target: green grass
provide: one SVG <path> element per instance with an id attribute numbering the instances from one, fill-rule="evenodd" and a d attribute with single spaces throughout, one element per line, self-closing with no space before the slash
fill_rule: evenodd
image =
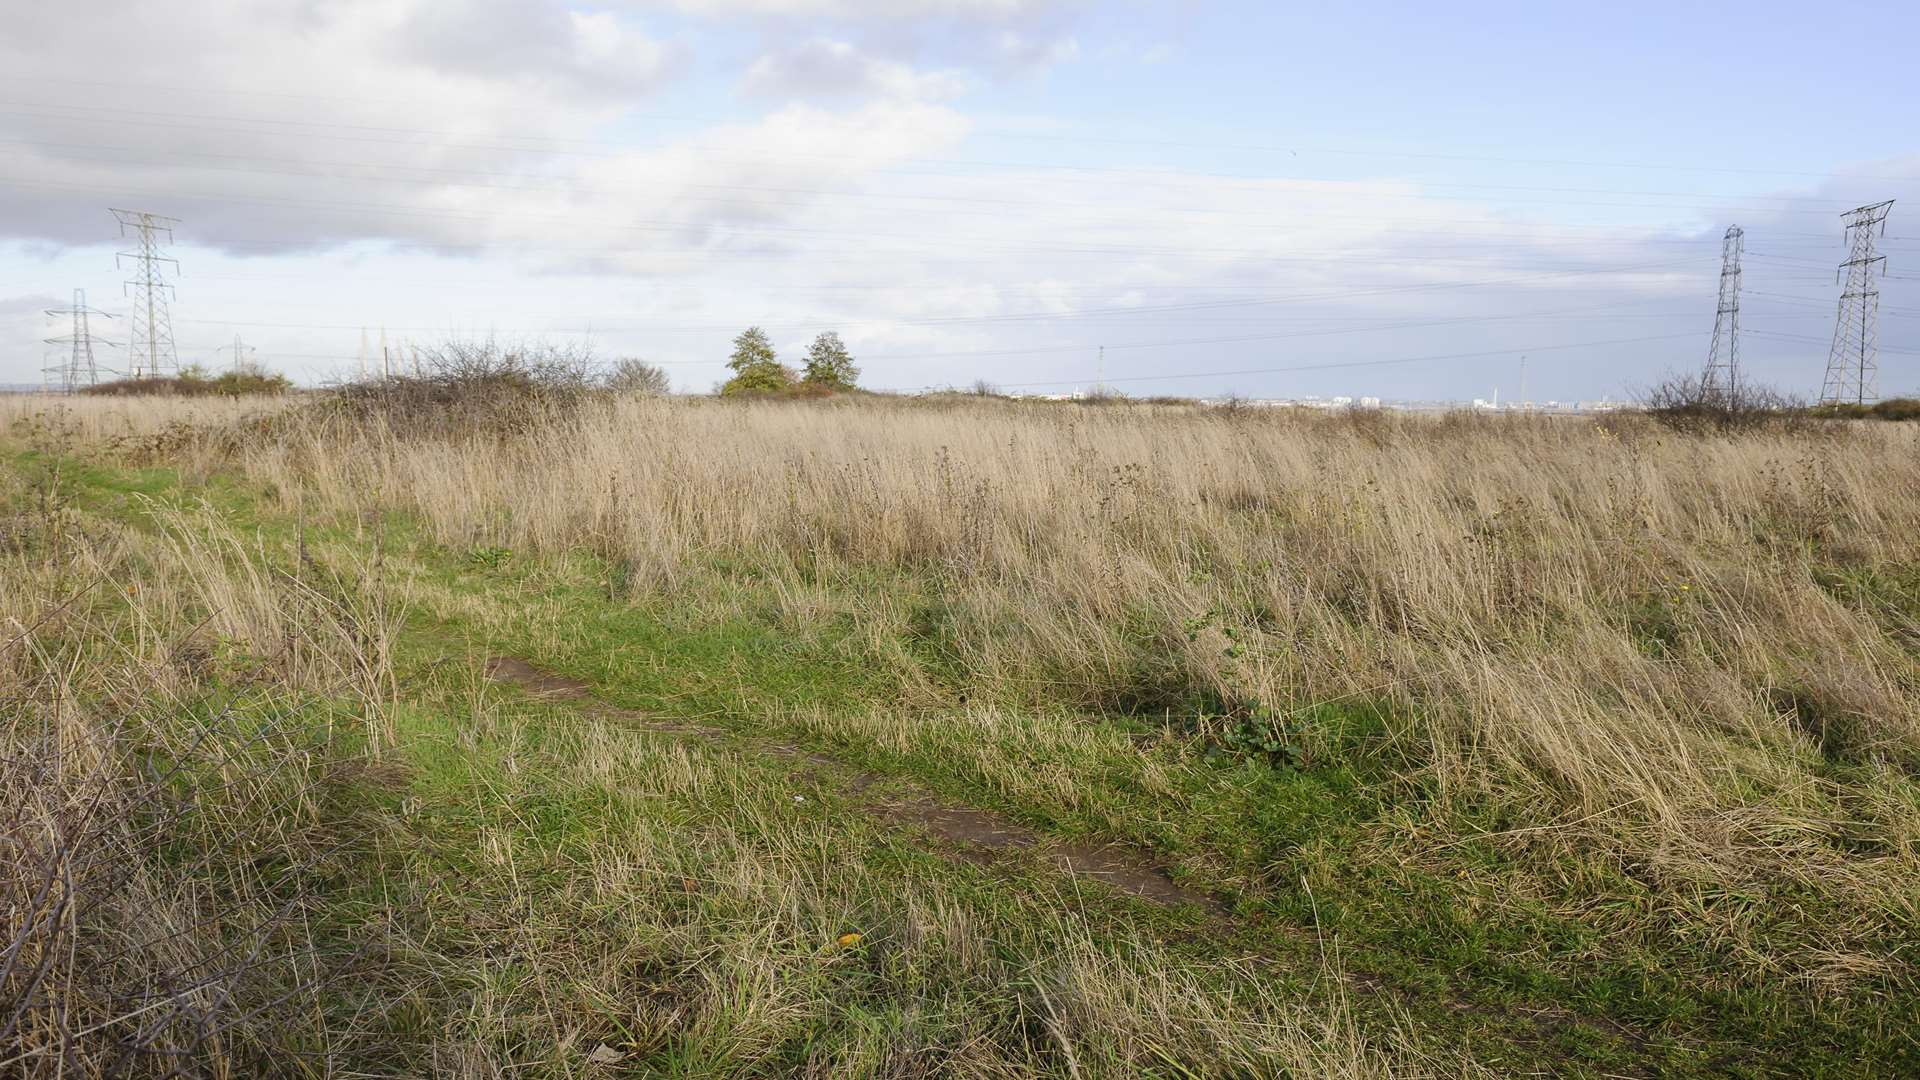
<path id="1" fill-rule="evenodd" d="M 1733 976 L 1743 943 L 1688 939 L 1686 915 L 1604 855 L 1544 846 L 1536 853 L 1470 837 L 1513 829 L 1495 810 L 1436 823 L 1425 810 L 1432 793 L 1400 778 L 1378 716 L 1362 708 L 1321 710 L 1328 750 L 1304 768 L 1274 769 L 1253 761 L 1218 762 L 1179 738 L 1160 738 L 1146 757 L 1136 749 L 1144 718 L 1073 715 L 1027 719 L 1026 733 L 1060 727 L 1096 734 L 1072 745 L 1024 735 L 1018 723 L 983 756 L 976 752 L 978 731 L 947 711 L 897 711 L 851 639 L 833 629 L 788 641 L 765 619 L 738 618 L 675 632 L 666 628 L 689 617 L 675 606 L 610 603 L 590 585 L 592 567 L 558 573 L 546 592 L 566 614 L 565 628 L 530 627 L 497 643 L 597 685 L 610 700 L 648 710 L 684 710 L 827 749 L 869 770 L 913 777 L 961 801 L 1002 809 L 1030 824 L 1062 834 L 1139 842 L 1238 897 L 1245 945 L 1272 947 L 1271 925 L 1338 936 L 1350 969 L 1378 978 L 1435 1016 L 1464 1009 L 1525 1015 L 1562 1010 L 1635 1030 L 1627 1040 L 1596 1037 L 1593 1027 L 1571 1025 L 1554 1034 L 1556 1049 L 1616 1065 L 1647 1061 L 1669 1071 L 1711 1060 L 1713 1069 L 1767 1071 L 1772 1050 L 1787 1052 L 1806 1074 L 1846 1075 L 1863 1060 L 1915 1061 L 1913 999 L 1876 992 L 1813 1004 L 1789 986 Z M 1701 907 L 1753 906 L 1783 913 L 1754 927 L 1785 945 L 1821 916 L 1819 896 L 1782 887 L 1766 894 L 1689 897 Z M 1070 798 L 1041 784 L 1010 790 L 1008 772 L 1070 774 Z M 848 713 L 877 710 L 880 724 L 849 724 Z M 1165 788 L 1142 782 L 1149 763 L 1169 778 Z M 649 660 L 644 667 L 619 659 L 637 645 Z M 531 569 L 511 587 L 529 590 L 540 571 Z M 709 595 L 730 587 L 723 577 L 699 589 Z M 889 741 L 888 732 L 907 722 L 913 735 Z"/>
<path id="2" fill-rule="evenodd" d="M 1231 1073 L 1256 1038 L 1220 1036 L 1204 1024 L 1124 1031 L 1096 1006 L 1077 965 L 1148 972 L 1195 988 L 1239 1023 L 1270 1022 L 1280 1001 L 1346 1002 L 1362 1032 L 1407 1030 L 1408 1054 L 1565 1075 L 1893 1075 L 1920 1070 L 1914 988 L 1889 982 L 1834 996 L 1754 973 L 1753 956 L 1791 949 L 1824 917 L 1819 896 L 1783 885 L 1748 895 L 1656 893 L 1609 853 L 1571 847 L 1491 806 L 1438 814 L 1393 715 L 1369 701 L 1332 703 L 1283 718 L 1284 748 L 1214 735 L 1196 710 L 1097 711 L 992 699 L 941 648 L 939 582 L 902 577 L 823 582 L 811 615 L 771 600 L 752 567 L 716 564 L 666 593 L 630 597 L 619 567 L 582 554 L 559 560 L 437 546 L 408 521 L 294 523 L 238 484 L 60 461 L 61 496 L 78 514 L 148 529 L 154 501 L 205 499 L 275 560 L 303 542 L 322 559 L 382 552 L 377 588 L 411 605 L 395 661 L 401 693 L 387 778 L 358 784 L 333 815 L 361 821 L 365 837 L 327 885 L 325 925 L 364 948 L 366 978 L 341 980 L 325 1005 L 360 1068 L 459 1072 L 480 1061 L 542 1075 L 578 1075 L 595 1052 L 647 1075 L 892 1075 L 907 1069 L 1180 1076 L 1183 1061 Z M 861 772 L 962 805 L 992 809 L 1043 833 L 1151 850 L 1181 881 L 1224 897 L 1232 912 L 1170 911 L 1064 877 L 1037 859 L 967 860 L 863 812 L 851 780 Z M 504 652 L 585 681 L 613 706 L 724 728 L 719 742 L 646 730 L 575 705 L 538 703 L 479 678 L 477 659 Z M 854 595 L 895 594 L 920 632 L 881 648 L 856 622 Z M 1910 585 L 1834 574 L 1831 591 L 1910 619 Z M 794 743 L 843 763 L 811 771 L 764 750 L 770 742 Z M 12 467 L 32 485 L 51 483 L 54 459 L 16 454 Z M 1650 602 L 1642 632 L 1650 649 L 1671 647 L 1660 605 Z M 1741 935 L 1716 934 L 1720 912 L 1743 908 Z M 216 685 L 207 701 L 240 701 L 241 687 Z M 1062 1055 L 1062 1024 L 1085 1058 Z"/>

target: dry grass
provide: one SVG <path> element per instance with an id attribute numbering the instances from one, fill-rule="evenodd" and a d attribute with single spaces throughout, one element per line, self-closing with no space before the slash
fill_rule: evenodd
<path id="1" fill-rule="evenodd" d="M 286 409 L 290 400 L 283 396 L 237 397 L 154 397 L 132 396 L 94 397 L 79 395 L 43 394 L 0 394 L 0 427 L 19 433 L 21 425 L 43 427 L 52 424 L 62 427 L 65 446 L 98 445 L 122 439 L 150 437 L 168 430 L 185 429 L 201 430 L 235 423 L 245 418 Z"/>
<path id="2" fill-rule="evenodd" d="M 734 1075 L 789 1067 L 805 1045 L 804 1075 L 1123 1076 L 1157 1068 L 1353 1077 L 1459 1075 L 1466 1062 L 1433 1063 L 1393 1021 L 1362 1031 L 1340 990 L 1290 995 L 1255 971 L 1211 972 L 1118 919 L 1092 924 L 1082 902 L 1037 892 L 999 909 L 941 869 L 877 878 L 866 861 L 888 839 L 795 799 L 779 778 L 735 757 L 578 717 L 565 724 L 532 723 L 524 702 L 500 700 L 469 671 L 461 699 L 416 686 L 402 706 L 393 666 L 401 618 L 380 560 L 355 545 L 268 538 L 204 504 L 142 500 L 108 513 L 76 503 L 63 459 L 46 455 L 25 473 L 0 473 L 0 888 L 0 1075 L 585 1075 L 602 1053 L 633 1064 L 657 1055 L 690 1075 Z M 258 406 L 106 399 L 15 430 L 50 454 L 120 437 L 196 446 L 176 424 L 238 421 Z M 290 463 L 323 436 L 296 426 L 248 467 L 278 474 L 288 501 L 355 511 L 371 506 L 358 482 Z M 395 747 L 439 771 L 408 785 L 404 767 L 375 760 Z M 866 931 L 864 950 L 834 955 L 830 942 L 850 925 Z M 895 1017 L 860 1011 L 875 1001 L 906 1011 Z"/>
<path id="3" fill-rule="evenodd" d="M 57 470 L 32 480 L 0 474 L 0 731 L 0 1074 L 11 1076 L 256 1075 L 278 1068 L 276 1055 L 322 1050 L 330 1037 L 318 1020 L 320 996 L 351 959 L 316 941 L 317 889 L 353 838 L 335 803 L 368 772 L 361 755 L 331 736 L 339 723 L 358 722 L 350 696 L 329 701 L 299 694 L 287 654 L 353 657 L 378 670 L 384 658 L 359 653 L 369 628 L 353 622 L 286 622 L 283 604 L 203 545 L 236 542 L 218 520 L 174 513 L 161 534 L 144 533 L 72 508 Z M 212 679 L 232 672 L 208 613 L 254 625 L 280 620 L 234 692 L 211 694 Z"/>
<path id="4" fill-rule="evenodd" d="M 1396 702 L 1447 790 L 1517 797 L 1540 819 L 1616 823 L 1638 847 L 1678 866 L 1704 860 L 1727 872 L 1758 853 L 1814 855 L 1830 811 L 1818 768 L 1829 759 L 1910 771 L 1920 764 L 1920 700 L 1910 611 L 1843 600 L 1821 582 L 1831 573 L 1910 578 L 1920 560 L 1920 432 L 1894 425 L 1718 438 L 1677 437 L 1633 420 L 1498 422 L 1371 417 L 1343 421 L 1164 409 L 1042 409 L 992 405 L 744 405 L 626 399 L 557 421 L 532 438 L 420 438 L 297 422 L 239 450 L 241 464 L 290 503 L 347 514 L 380 504 L 415 511 L 444 543 L 548 551 L 587 547 L 626 563 L 641 589 L 671 589 L 717 558 L 760 568 L 785 596 L 873 570 L 931 576 L 942 603 L 933 635 L 996 698 L 1152 708 L 1191 703 L 1296 705 L 1357 694 Z M 172 402 L 116 403 L 75 413 L 88 432 L 147 431 L 222 414 Z M 900 605 L 860 612 L 876 637 L 914 631 Z M 1889 851 L 1912 851 L 1913 821 L 1896 814 Z"/>
<path id="5" fill-rule="evenodd" d="M 732 405 L 627 399 L 521 439 L 345 438 L 338 428 L 300 429 L 242 451 L 244 468 L 294 501 L 346 514 L 380 504 L 416 512 L 445 543 L 549 551 L 586 547 L 627 563 L 639 588 L 671 590 L 717 558 L 765 572 L 784 596 L 878 570 L 936 581 L 940 605 L 932 626 L 913 626 L 904 604 L 859 611 L 874 636 L 932 635 L 994 699 L 1144 708 L 1302 704 L 1358 694 L 1393 702 L 1445 790 L 1515 799 L 1537 823 L 1579 819 L 1680 873 L 1832 872 L 1824 831 L 1838 810 L 1822 767 L 1840 761 L 1902 774 L 1920 765 L 1920 703 L 1911 612 L 1822 586 L 1832 574 L 1911 579 L 1920 517 L 1920 441 L 1911 427 L 1855 427 L 1813 435 L 1682 438 L 1633 422 L 1263 418 L 1170 409 Z M 1916 822 L 1896 801 L 1878 807 L 1867 784 L 1865 812 L 1882 815 L 1888 858 L 1911 859 Z"/>

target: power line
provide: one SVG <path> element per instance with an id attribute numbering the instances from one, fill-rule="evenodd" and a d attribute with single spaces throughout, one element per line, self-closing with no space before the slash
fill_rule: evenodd
<path id="1" fill-rule="evenodd" d="M 588 224 L 583 219 L 548 215 L 506 215 L 436 211 L 395 204 L 310 200 L 272 199 L 221 194 L 176 193 L 171 197 L 227 205 L 234 204 L 272 206 L 340 213 L 385 215 L 408 219 L 479 223 L 513 223 L 579 226 Z M 859 230 L 830 230 L 768 225 L 752 225 L 704 220 L 635 218 L 624 224 L 594 223 L 595 231 L 657 233 L 684 236 L 689 229 L 700 229 L 727 239 L 765 235 L 781 237 L 900 241 L 898 234 Z M 1188 245 L 1170 248 L 1027 244 L 968 245 L 967 252 L 1078 254 L 1101 256 L 1122 255 L 1244 255 L 1268 260 L 1284 259 L 1288 256 L 1262 248 L 1203 247 Z M 95 185 L 46 182 L 0 175 L 0 181 L 18 186 L 47 188 L 63 192 L 88 191 L 117 195 L 126 193 L 124 189 Z M 611 245 L 574 250 L 587 253 L 609 253 L 629 251 L 627 246 Z M 952 245 L 909 245 L 895 249 L 905 251 L 952 250 Z M 474 241 L 431 241 L 442 246 L 479 246 Z"/>
<path id="2" fill-rule="evenodd" d="M 1184 303 L 1015 313 L 975 316 L 947 316 L 918 319 L 876 320 L 895 326 L 937 326 L 961 324 L 1039 321 L 1215 311 L 1223 309 L 1346 300 L 1361 297 L 1463 289 L 1512 284 L 1524 284 L 1548 278 L 1624 274 L 1677 267 L 1697 260 L 1689 259 L 1616 267 L 1555 270 L 1535 274 L 1458 282 L 1446 282 L 1368 289 L 1347 289 L 1247 299 L 1195 301 Z M 230 320 L 180 320 L 193 322 L 287 329 L 332 330 L 358 330 L 358 324 L 321 324 Z M 602 330 L 737 330 L 736 323 L 705 323 L 677 327 L 654 324 L 624 325 L 595 318 L 595 328 Z M 819 322 L 774 325 L 774 329 L 815 329 L 824 325 Z M 417 332 L 435 332 L 446 328 L 435 326 L 400 326 L 392 329 Z M 576 332 L 559 326 L 520 331 L 534 333 Z"/>
<path id="3" fill-rule="evenodd" d="M 1365 331 L 1415 329 L 1493 321 L 1514 321 L 1532 317 L 1525 315 L 1490 315 L 1410 321 L 1356 328 L 1329 329 L 1218 337 L 1105 343 L 1102 348 L 1121 350 L 1235 344 L 1330 336 Z M 1084 344 L 1071 345 L 908 354 L 865 354 L 866 359 L 902 360 L 907 359 L 943 359 L 1040 355 L 1084 352 L 1090 347 Z"/>
<path id="4" fill-rule="evenodd" d="M 1377 360 L 1347 361 L 1280 367 L 1109 378 L 1107 382 L 1141 382 L 1199 378 L 1215 378 L 1396 365 L 1413 363 L 1527 354 L 1532 352 L 1551 351 L 1678 339 L 1695 336 L 1692 332 L 1621 339 L 1472 352 L 1430 355 Z M 1021 383 L 1003 383 L 998 385 L 1014 388 L 1080 385 L 1085 379 L 1068 379 Z M 929 384 L 924 386 L 885 388 L 878 392 L 903 393 L 942 389 L 951 384 Z"/>
<path id="5" fill-rule="evenodd" d="M 174 164 L 176 159 L 259 162 L 364 170 L 369 167 L 448 177 L 522 177 L 521 173 L 364 161 L 336 161 L 168 149 L 168 161 L 116 158 L 72 158 L 68 160 L 139 164 Z M 1805 196 L 1746 194 L 1735 196 L 1706 192 L 1677 192 L 1539 185 L 1483 184 L 1423 181 L 1420 187 L 1501 192 L 1537 192 L 1719 200 L 1733 198 L 1771 202 L 1839 204 L 1834 200 Z M 395 183 L 413 183 L 537 192 L 626 194 L 628 190 L 576 183 L 502 184 L 413 176 L 369 176 L 360 171 L 350 176 L 307 169 L 295 170 L 228 168 L 229 171 Z M 1204 179 L 1241 180 L 1267 187 L 1284 184 L 1302 185 L 1310 192 L 1335 184 L 1383 184 L 1381 180 L 1356 180 L 1334 177 L 1262 176 L 1180 171 L 1180 175 Z M 142 147 L 0 138 L 0 145 L 22 145 L 43 149 L 96 150 L 138 153 Z M 840 191 L 759 185 L 681 183 L 679 187 L 808 195 L 837 195 Z M 1017 201 L 953 195 L 902 193 L 862 193 L 869 197 L 1006 205 Z M 1075 171 L 1107 171 L 1130 176 L 1145 172 L 1163 176 L 1167 170 L 1114 166 L 1074 166 Z M 1409 193 L 1373 192 L 1374 197 L 1451 200 L 1462 197 Z M 1218 208 L 1160 208 L 1185 213 L 1240 213 Z M 765 163 L 763 159 L 711 159 L 716 161 Z M 1665 204 L 1597 204 L 1581 201 L 1573 205 L 1654 205 Z M 1054 204 L 1090 208 L 1083 201 Z M 227 133 L 269 134 L 235 129 Z M 1002 167 L 1031 167 L 999 162 Z"/>
<path id="6" fill-rule="evenodd" d="M 1770 338 L 1778 338 L 1792 342 L 1807 342 L 1807 344 L 1822 344 L 1826 338 L 1815 338 L 1809 334 L 1787 334 L 1781 331 L 1755 331 L 1752 326 L 1748 328 L 1749 334 L 1765 334 Z M 1878 346 L 1878 352 L 1892 352 L 1901 356 L 1920 356 L 1920 351 L 1915 348 L 1897 348 L 1897 346 Z"/>
<path id="7" fill-rule="evenodd" d="M 1170 187 L 1164 180 L 1170 175 L 1186 179 L 1238 182 L 1241 187 L 1261 191 L 1270 191 L 1276 180 L 1294 179 L 1311 183 L 1354 183 L 1336 178 L 1277 178 L 1187 170 L 1171 171 L 1165 168 L 1061 165 L 1045 163 L 921 158 L 915 162 L 974 168 L 1024 169 L 1092 176 L 1126 176 L 1130 187 Z M 59 116 L 67 121 L 136 125 L 144 129 L 158 127 L 229 134 L 270 135 L 274 132 L 214 125 L 170 123 L 162 120 L 135 120 L 130 116 L 192 117 L 196 114 L 118 109 L 110 116 Z M 622 155 L 546 148 L 488 146 L 468 143 L 441 143 L 435 148 L 616 159 Z M 443 134 L 411 129 L 388 129 L 414 136 L 406 140 L 330 134 L 309 131 L 288 133 L 290 137 L 385 144 L 420 148 L 418 136 Z M 1647 207 L 1670 210 L 1708 209 L 1660 203 L 1648 204 L 1549 199 L 1505 201 L 1626 208 Z M 1445 201 L 1485 201 L 1476 196 L 1453 196 L 1369 192 L 1369 198 L 1394 198 Z M 775 159 L 706 155 L 702 158 L 710 162 L 764 167 Z M 87 111 L 88 107 L 0 101 L 0 108 L 49 108 Z M 1815 209 L 1742 208 L 1754 213 L 1822 214 L 1827 211 Z M 899 168 L 878 171 L 909 175 L 936 175 L 972 177 L 972 173 L 944 173 L 928 170 L 911 171 Z M 278 125 L 333 126 L 306 121 L 258 119 L 244 122 Z M 841 154 L 794 152 L 783 156 L 841 160 Z M 671 144 L 616 144 L 628 149 L 669 149 Z M 1812 202 L 1811 198 L 1784 196 L 1742 196 L 1748 198 Z M 1473 187 L 1477 185 L 1440 184 L 1431 186 Z M 1677 197 L 1696 197 L 1685 193 L 1670 193 Z"/>
<path id="8" fill-rule="evenodd" d="M 1216 317 L 1207 319 L 1208 325 L 1245 325 L 1255 327 L 1336 324 L 1330 329 L 1315 329 L 1308 333 L 1347 333 L 1378 329 L 1396 329 L 1486 321 L 1570 321 L 1684 318 L 1696 313 L 1689 310 L 1630 312 L 1607 310 L 1665 301 L 1661 299 L 1601 304 L 1543 312 L 1476 315 L 1409 321 L 1410 316 L 1370 317 L 1333 315 Z M 388 324 L 388 330 L 414 334 L 487 334 L 537 338 L 544 335 L 574 336 L 608 334 L 686 334 L 735 333 L 743 326 L 741 321 L 672 325 L 595 320 L 549 326 L 501 326 L 477 320 L 452 320 L 433 326 Z M 774 334 L 796 334 L 843 329 L 853 323 L 867 331 L 913 324 L 897 320 L 822 317 L 804 322 L 757 322 L 760 328 Z M 175 321 L 266 329 L 342 331 L 359 329 L 357 324 L 326 324 L 208 319 Z M 1831 318 L 1827 315 L 1797 311 L 1774 318 Z M 181 343 L 181 349 L 205 349 L 219 346 Z"/>

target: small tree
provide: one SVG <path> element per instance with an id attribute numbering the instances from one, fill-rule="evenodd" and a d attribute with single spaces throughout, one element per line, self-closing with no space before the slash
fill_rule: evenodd
<path id="1" fill-rule="evenodd" d="M 852 389 L 855 385 L 859 372 L 838 333 L 830 331 L 819 334 L 810 347 L 805 366 L 804 382 L 809 385 L 833 389 Z"/>
<path id="2" fill-rule="evenodd" d="M 751 327 L 734 339 L 734 350 L 726 365 L 736 373 L 721 388 L 722 394 L 777 392 L 786 389 L 794 379 L 792 373 L 778 362 L 774 349 L 766 333 L 758 327 Z"/>
<path id="3" fill-rule="evenodd" d="M 638 359 L 628 359 L 620 360 L 604 380 L 607 388 L 616 392 L 644 396 L 665 396 L 671 392 L 671 380 L 664 368 Z"/>
<path id="4" fill-rule="evenodd" d="M 744 374 L 749 369 L 757 366 L 778 364 L 776 354 L 769 338 L 761 328 L 754 326 L 739 334 L 733 341 L 733 352 L 727 364 L 737 375 Z"/>
<path id="5" fill-rule="evenodd" d="M 777 393 L 788 389 L 794 381 L 792 372 L 779 364 L 763 364 L 749 367 L 723 384 L 720 391 L 722 395 L 765 393 Z"/>

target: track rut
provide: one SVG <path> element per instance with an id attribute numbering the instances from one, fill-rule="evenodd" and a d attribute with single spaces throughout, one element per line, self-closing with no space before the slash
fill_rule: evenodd
<path id="1" fill-rule="evenodd" d="M 716 727 L 680 722 L 612 705 L 600 699 L 588 683 L 559 674 L 517 657 L 503 655 L 490 658 L 486 672 L 496 681 L 516 686 L 536 698 L 584 703 L 593 712 L 645 730 L 694 737 L 776 757 L 800 760 L 845 776 L 844 793 L 869 816 L 895 828 L 930 835 L 940 841 L 947 852 L 972 861 L 989 862 L 1002 853 L 1031 852 L 1062 873 L 1098 883 L 1134 897 L 1169 908 L 1195 904 L 1218 916 L 1229 910 L 1221 900 L 1175 881 L 1167 868 L 1152 860 L 1145 852 L 1123 845 L 1100 845 L 1045 836 L 993 810 L 950 802 L 922 789 L 901 800 L 868 798 L 869 791 L 885 780 L 897 785 L 899 779 L 882 777 L 833 756 Z"/>

